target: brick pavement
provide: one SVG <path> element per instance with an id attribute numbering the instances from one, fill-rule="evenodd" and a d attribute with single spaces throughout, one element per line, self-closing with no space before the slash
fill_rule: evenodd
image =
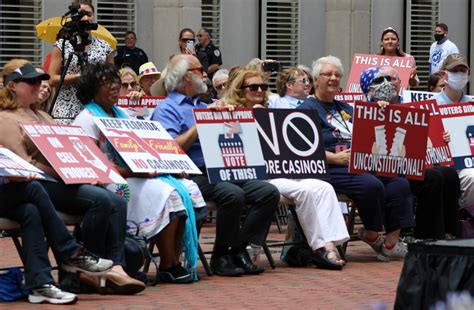
<path id="1" fill-rule="evenodd" d="M 378 262 L 368 246 L 359 241 L 350 243 L 348 249 L 348 265 L 341 271 L 330 271 L 314 268 L 290 268 L 279 261 L 279 248 L 271 248 L 277 265 L 275 270 L 270 270 L 266 258 L 262 255 L 262 264 L 268 268 L 262 276 L 243 276 L 238 278 L 208 277 L 200 266 L 201 281 L 188 285 L 168 285 L 160 284 L 154 287 L 149 287 L 141 294 L 134 296 L 103 296 L 94 294 L 82 295 L 76 305 L 68 305 L 67 309 L 189 309 L 240 309 L 287 309 L 295 306 L 301 309 L 372 309 L 379 304 L 383 304 L 389 309 L 393 308 L 396 289 L 402 265 L 401 261 L 385 263 Z M 0 254 L 1 266 L 11 266 L 20 263 L 12 242 L 8 239 L 3 237 L 0 241 Z M 24 301 L 7 304 L 0 304 L 0 309 L 33 309 L 62 308 L 66 306 L 32 305 Z M 204 249 L 209 248 L 214 228 L 205 228 L 202 234 Z M 277 233 L 275 227 L 269 237 L 270 240 L 282 240 L 285 236 Z M 154 268 L 149 271 L 154 274 Z"/>

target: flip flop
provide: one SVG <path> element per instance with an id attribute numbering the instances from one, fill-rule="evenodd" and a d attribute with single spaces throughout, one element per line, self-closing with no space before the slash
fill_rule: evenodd
<path id="1" fill-rule="evenodd" d="M 337 261 L 340 260 L 339 256 L 335 249 L 332 249 L 328 250 L 324 251 L 326 252 L 316 251 L 314 252 L 313 259 L 314 264 L 319 268 L 323 269 L 332 270 L 341 270 L 345 266 L 342 264 L 338 264 Z M 330 258 L 328 257 L 330 253 L 336 253 L 336 257 Z"/>

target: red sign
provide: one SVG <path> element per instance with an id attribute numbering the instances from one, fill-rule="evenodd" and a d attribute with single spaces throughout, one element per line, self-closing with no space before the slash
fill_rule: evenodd
<path id="1" fill-rule="evenodd" d="M 162 96 L 155 96 L 157 97 L 149 96 L 143 96 L 137 99 L 131 99 L 127 97 L 119 97 L 116 105 L 119 107 L 126 108 L 137 108 L 141 107 L 154 108 L 158 105 L 160 101 L 161 101 L 166 98 Z"/>
<path id="2" fill-rule="evenodd" d="M 380 55 L 360 54 L 355 54 L 353 60 L 348 80 L 346 86 L 346 92 L 356 92 L 361 93 L 362 91 L 359 84 L 360 80 L 360 76 L 362 72 L 369 68 L 376 67 L 392 66 L 399 72 L 401 81 L 400 95 L 402 95 L 403 91 L 408 88 L 410 74 L 415 65 L 415 61 L 413 57 L 393 57 Z"/>
<path id="3" fill-rule="evenodd" d="M 453 165 L 454 163 L 449 146 L 443 139 L 443 134 L 445 131 L 439 107 L 435 99 L 430 99 L 432 100 L 421 101 L 413 103 L 408 103 L 408 106 L 418 108 L 425 109 L 430 111 L 430 118 L 428 135 L 429 135 L 426 154 L 426 168 L 434 167 L 434 165 L 449 166 Z"/>
<path id="4" fill-rule="evenodd" d="M 356 101 L 365 101 L 365 97 L 363 93 L 356 93 L 343 92 L 336 94 L 335 99 L 336 100 L 352 104 Z"/>
<path id="5" fill-rule="evenodd" d="M 88 137 L 81 127 L 61 125 L 39 124 L 21 124 L 24 130 L 66 184 L 91 183 L 97 182 L 108 183 L 127 183 L 115 169 L 111 163 L 97 146 L 92 139 Z"/>
<path id="6" fill-rule="evenodd" d="M 424 170 L 430 113 L 426 110 L 410 108 L 399 105 L 391 105 L 384 109 L 375 104 L 356 101 L 354 111 L 352 145 L 349 172 L 362 174 L 368 172 L 383 176 L 404 176 L 410 179 L 422 180 L 424 176 Z"/>

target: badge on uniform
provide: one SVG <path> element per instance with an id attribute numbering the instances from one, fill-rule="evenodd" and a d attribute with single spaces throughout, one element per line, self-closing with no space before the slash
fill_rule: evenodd
<path id="1" fill-rule="evenodd" d="M 217 49 L 214 50 L 214 55 L 217 57 L 221 56 L 220 55 L 220 51 Z"/>

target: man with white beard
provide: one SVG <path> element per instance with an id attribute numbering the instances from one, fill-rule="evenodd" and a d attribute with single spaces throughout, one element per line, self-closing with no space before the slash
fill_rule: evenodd
<path id="1" fill-rule="evenodd" d="M 151 119 L 160 122 L 168 132 L 201 170 L 203 175 L 192 176 L 192 180 L 197 183 L 206 201 L 214 201 L 217 207 L 216 234 L 214 247 L 210 265 L 214 273 L 221 276 L 238 276 L 244 274 L 258 274 L 264 272 L 263 268 L 254 264 L 246 251 L 246 246 L 261 246 L 265 240 L 268 229 L 279 202 L 280 195 L 276 187 L 269 183 L 257 180 L 246 181 L 237 183 L 223 182 L 215 184 L 210 184 L 207 177 L 205 164 L 193 115 L 193 108 L 207 108 L 206 104 L 202 103 L 197 96 L 207 91 L 207 86 L 203 80 L 207 75 L 199 61 L 194 55 L 180 54 L 173 57 L 167 67 L 164 83 L 168 96 L 156 108 Z M 247 211 L 247 217 L 241 226 L 241 212 L 247 205 L 251 206 Z"/>

